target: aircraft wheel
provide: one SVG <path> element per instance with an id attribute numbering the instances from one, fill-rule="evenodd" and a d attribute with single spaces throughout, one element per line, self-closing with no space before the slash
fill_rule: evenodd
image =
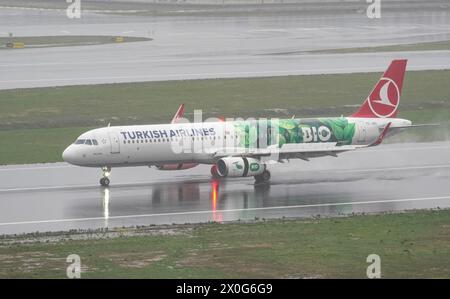
<path id="1" fill-rule="evenodd" d="M 110 182 L 110 180 L 108 178 L 104 177 L 105 178 L 101 178 L 100 181 L 100 185 L 105 187 L 109 186 Z"/>
<path id="2" fill-rule="evenodd" d="M 254 176 L 256 185 L 257 184 L 262 183 L 266 183 L 270 180 L 271 176 L 270 172 L 267 170 L 264 171 L 264 172 L 259 175 Z"/>

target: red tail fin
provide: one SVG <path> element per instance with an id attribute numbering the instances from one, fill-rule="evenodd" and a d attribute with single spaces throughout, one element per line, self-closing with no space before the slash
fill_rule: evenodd
<path id="1" fill-rule="evenodd" d="M 383 75 L 358 111 L 350 116 L 354 117 L 377 118 L 381 118 L 396 117 L 400 100 L 403 82 L 407 61 L 405 58 L 400 60 L 393 60 Z"/>
<path id="2" fill-rule="evenodd" d="M 173 124 L 177 122 L 178 122 L 179 119 L 183 117 L 185 108 L 185 105 L 183 104 L 181 104 L 178 109 L 174 116 L 173 117 L 172 121 L 170 122 Z"/>

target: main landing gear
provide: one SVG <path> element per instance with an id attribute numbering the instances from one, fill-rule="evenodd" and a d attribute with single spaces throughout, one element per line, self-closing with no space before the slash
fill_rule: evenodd
<path id="1" fill-rule="evenodd" d="M 270 172 L 266 169 L 261 174 L 257 175 L 254 176 L 255 180 L 255 184 L 264 184 L 269 182 L 271 177 L 271 176 Z M 223 177 L 221 176 L 220 176 L 218 172 L 217 165 L 213 165 L 210 170 L 212 178 L 215 179 L 219 179 Z"/>
<path id="2" fill-rule="evenodd" d="M 255 184 L 261 184 L 269 182 L 271 176 L 270 172 L 266 169 L 264 172 L 258 175 L 254 176 L 255 180 Z"/>
<path id="3" fill-rule="evenodd" d="M 100 180 L 100 185 L 104 187 L 105 187 L 109 186 L 110 182 L 109 177 L 111 170 L 111 168 L 109 167 L 102 167 L 103 176 Z"/>

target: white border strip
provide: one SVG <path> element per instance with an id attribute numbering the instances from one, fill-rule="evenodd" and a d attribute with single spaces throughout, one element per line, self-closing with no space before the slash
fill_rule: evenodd
<path id="1" fill-rule="evenodd" d="M 281 206 L 269 207 L 232 209 L 216 210 L 217 211 L 209 210 L 196 211 L 150 214 L 125 215 L 117 216 L 111 216 L 107 218 L 103 217 L 74 218 L 70 219 L 41 220 L 33 221 L 12 222 L 0 223 L 0 226 L 39 224 L 74 222 L 93 221 L 99 221 L 120 219 L 143 218 L 169 216 L 178 216 L 202 214 L 239 212 L 248 211 L 282 210 L 287 209 L 304 208 L 325 207 L 351 205 L 359 205 L 383 203 L 413 202 L 418 201 L 439 200 L 450 199 L 450 195 L 446 196 L 413 198 L 396 199 L 353 202 L 328 203 L 303 205 Z"/>

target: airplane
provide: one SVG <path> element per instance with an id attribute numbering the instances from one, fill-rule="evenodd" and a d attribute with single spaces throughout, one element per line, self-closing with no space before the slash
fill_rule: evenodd
<path id="1" fill-rule="evenodd" d="M 295 158 L 307 161 L 311 158 L 330 156 L 336 156 L 341 153 L 379 145 L 386 136 L 390 136 L 406 129 L 426 125 L 412 125 L 411 120 L 396 118 L 398 111 L 407 59 L 392 60 L 389 66 L 358 110 L 348 117 L 300 118 L 280 119 L 238 120 L 226 121 L 220 120 L 189 123 L 183 116 L 185 106 L 181 105 L 170 124 L 139 125 L 129 126 L 111 126 L 90 130 L 80 135 L 74 142 L 65 149 L 62 155 L 63 160 L 73 165 L 102 168 L 103 175 L 100 180 L 100 186 L 109 186 L 111 168 L 116 167 L 141 166 L 154 166 L 161 170 L 172 171 L 193 168 L 200 164 L 210 164 L 212 178 L 241 177 L 253 176 L 256 184 L 269 182 L 271 176 L 268 166 L 273 163 L 285 162 Z"/>

